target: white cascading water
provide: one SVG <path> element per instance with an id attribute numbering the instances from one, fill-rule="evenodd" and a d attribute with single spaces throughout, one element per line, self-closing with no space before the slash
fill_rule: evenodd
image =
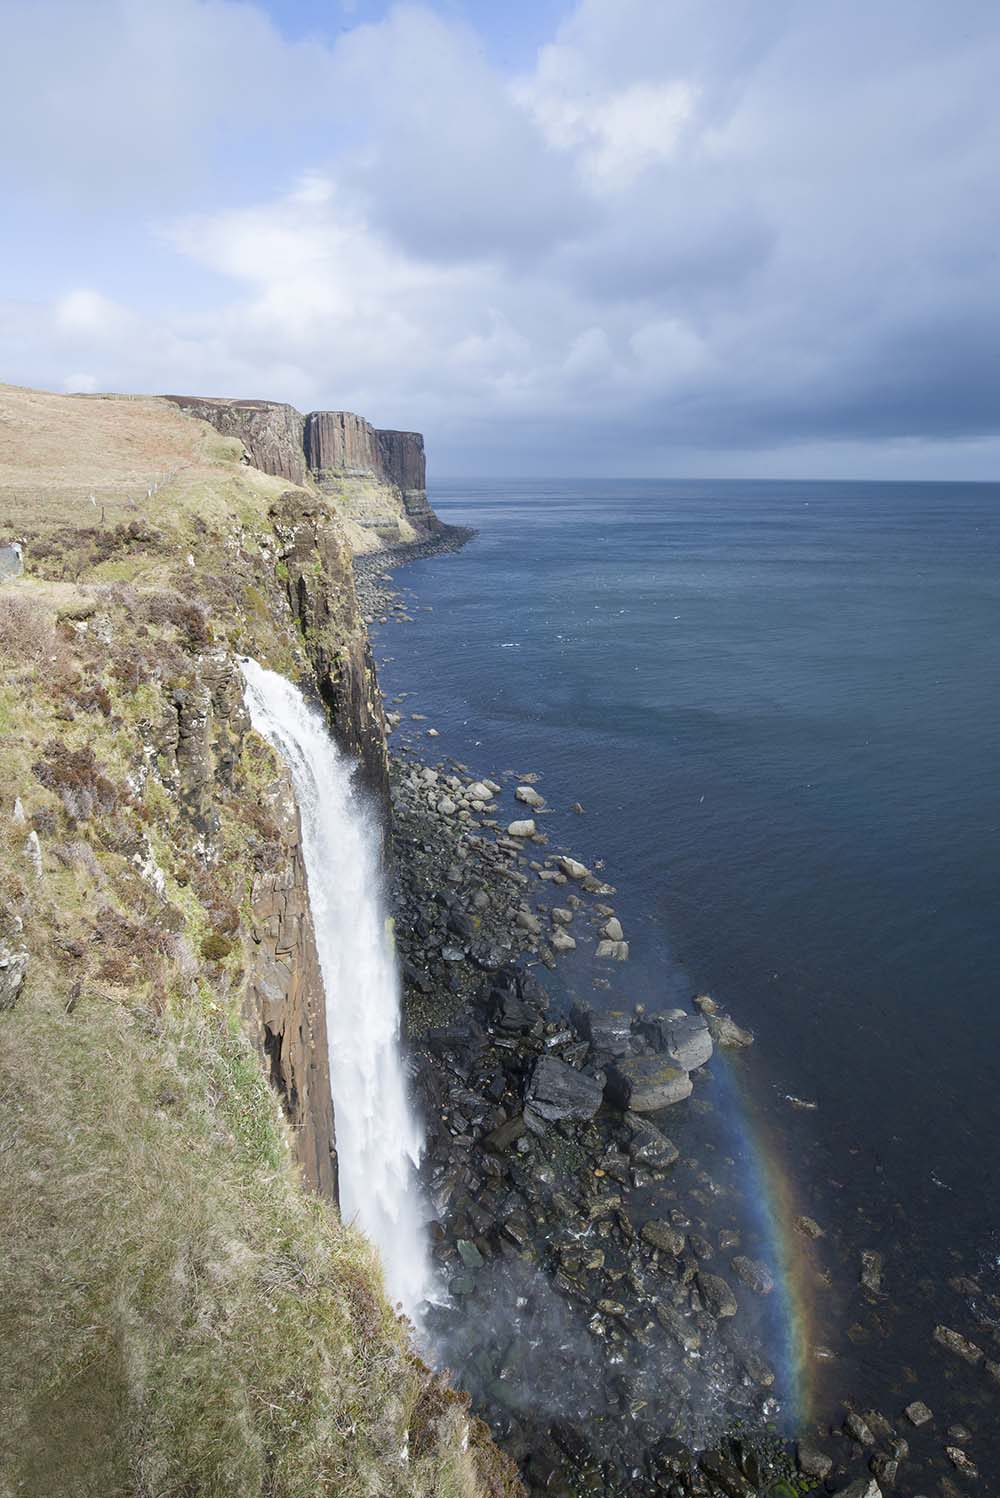
<path id="1" fill-rule="evenodd" d="M 395 958 L 382 907 L 377 831 L 373 815 L 353 783 L 353 765 L 335 744 L 323 719 L 288 680 L 250 660 L 242 662 L 247 706 L 254 726 L 282 756 L 290 771 L 300 815 L 310 901 L 326 998 L 331 1084 L 336 1124 L 341 1212 L 345 1220 L 354 1220 L 379 1249 L 388 1294 L 413 1320 L 431 1294 L 432 1282 L 415 1171 L 422 1148 L 421 1132 L 408 1099 L 399 1045 L 400 989 Z"/>

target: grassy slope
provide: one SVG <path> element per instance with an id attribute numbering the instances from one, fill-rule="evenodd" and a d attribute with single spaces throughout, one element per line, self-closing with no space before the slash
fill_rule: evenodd
<path id="1" fill-rule="evenodd" d="M 250 735 L 220 804 L 216 857 L 205 861 L 151 747 L 170 694 L 193 675 L 207 652 L 245 648 L 292 672 L 303 667 L 302 651 L 271 615 L 264 574 L 274 561 L 266 508 L 285 486 L 238 465 L 234 445 L 156 402 L 77 401 L 0 389 L 0 532 L 27 540 L 33 574 L 0 590 L 0 937 L 31 951 L 28 979 L 14 1010 L 0 1014 L 0 1207 L 6 1235 L 0 1271 L 0 1494 L 125 1495 L 467 1495 L 516 1493 L 516 1478 L 459 1398 L 419 1362 L 384 1296 L 370 1247 L 298 1184 L 278 1107 L 238 1023 L 247 871 L 268 854 L 267 798 L 279 772 L 265 744 Z M 41 874 L 33 867 L 33 830 L 41 853 Z"/>

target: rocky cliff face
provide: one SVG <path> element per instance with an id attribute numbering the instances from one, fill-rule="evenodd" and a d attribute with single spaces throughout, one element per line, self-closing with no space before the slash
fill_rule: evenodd
<path id="1" fill-rule="evenodd" d="M 191 415 L 208 422 L 224 435 L 235 438 L 242 442 L 253 465 L 262 471 L 298 485 L 306 483 L 307 467 L 303 446 L 304 417 L 290 405 L 259 400 L 234 400 L 181 396 L 166 396 L 174 403 Z"/>
<path id="2" fill-rule="evenodd" d="M 168 399 L 192 415 L 210 422 L 219 432 L 242 441 L 250 462 L 262 471 L 300 484 L 311 484 L 342 506 L 349 519 L 371 534 L 377 544 L 389 546 L 423 540 L 441 526 L 428 501 L 423 437 L 419 433 L 376 429 L 363 418 L 349 412 L 319 411 L 303 416 L 288 405 L 254 400 L 227 400 L 168 395 Z"/>

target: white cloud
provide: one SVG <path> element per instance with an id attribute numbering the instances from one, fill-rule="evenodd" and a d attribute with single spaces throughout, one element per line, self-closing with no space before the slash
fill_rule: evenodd
<path id="1" fill-rule="evenodd" d="M 526 74 L 513 79 L 490 64 L 476 34 L 425 5 L 397 5 L 382 22 L 354 27 L 334 45 L 287 42 L 258 5 L 224 0 L 42 0 L 12 16 L 0 65 L 0 128 L 38 121 L 0 182 L 21 238 L 9 239 L 0 335 L 6 378 L 42 384 L 253 395 L 359 409 L 382 425 L 422 426 L 437 460 L 558 468 L 586 451 L 599 467 L 604 443 L 662 469 L 680 452 L 833 444 L 895 441 L 898 460 L 912 463 L 912 440 L 982 439 L 994 432 L 1000 304 L 993 165 L 1000 150 L 1000 16 L 977 0 L 963 29 L 948 24 L 931 0 L 886 0 L 877 17 L 861 0 L 819 0 L 811 7 L 702 0 L 581 0 Z"/>

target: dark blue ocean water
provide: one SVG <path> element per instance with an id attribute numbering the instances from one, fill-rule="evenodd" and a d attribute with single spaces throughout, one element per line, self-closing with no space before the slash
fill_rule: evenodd
<path id="1" fill-rule="evenodd" d="M 756 1032 L 758 1043 L 742 1068 L 752 1111 L 792 1179 L 801 1208 L 829 1225 L 834 1297 L 814 1329 L 840 1356 L 837 1389 L 912 1391 L 900 1369 L 921 1360 L 934 1322 L 967 1314 L 946 1283 L 956 1272 L 992 1274 L 1000 1223 L 1000 993 L 996 926 L 1000 885 L 1000 486 L 924 484 L 568 481 L 438 482 L 431 497 L 442 519 L 479 529 L 465 551 L 420 562 L 398 573 L 416 622 L 377 634 L 385 694 L 404 689 L 441 735 L 432 748 L 482 771 L 534 770 L 554 811 L 544 830 L 587 862 L 603 858 L 633 952 L 616 992 L 653 1006 L 706 989 Z M 860 1247 L 886 1254 L 886 1331 L 845 1342 Z M 806 1112 L 786 1102 L 789 1092 L 818 1105 Z"/>

